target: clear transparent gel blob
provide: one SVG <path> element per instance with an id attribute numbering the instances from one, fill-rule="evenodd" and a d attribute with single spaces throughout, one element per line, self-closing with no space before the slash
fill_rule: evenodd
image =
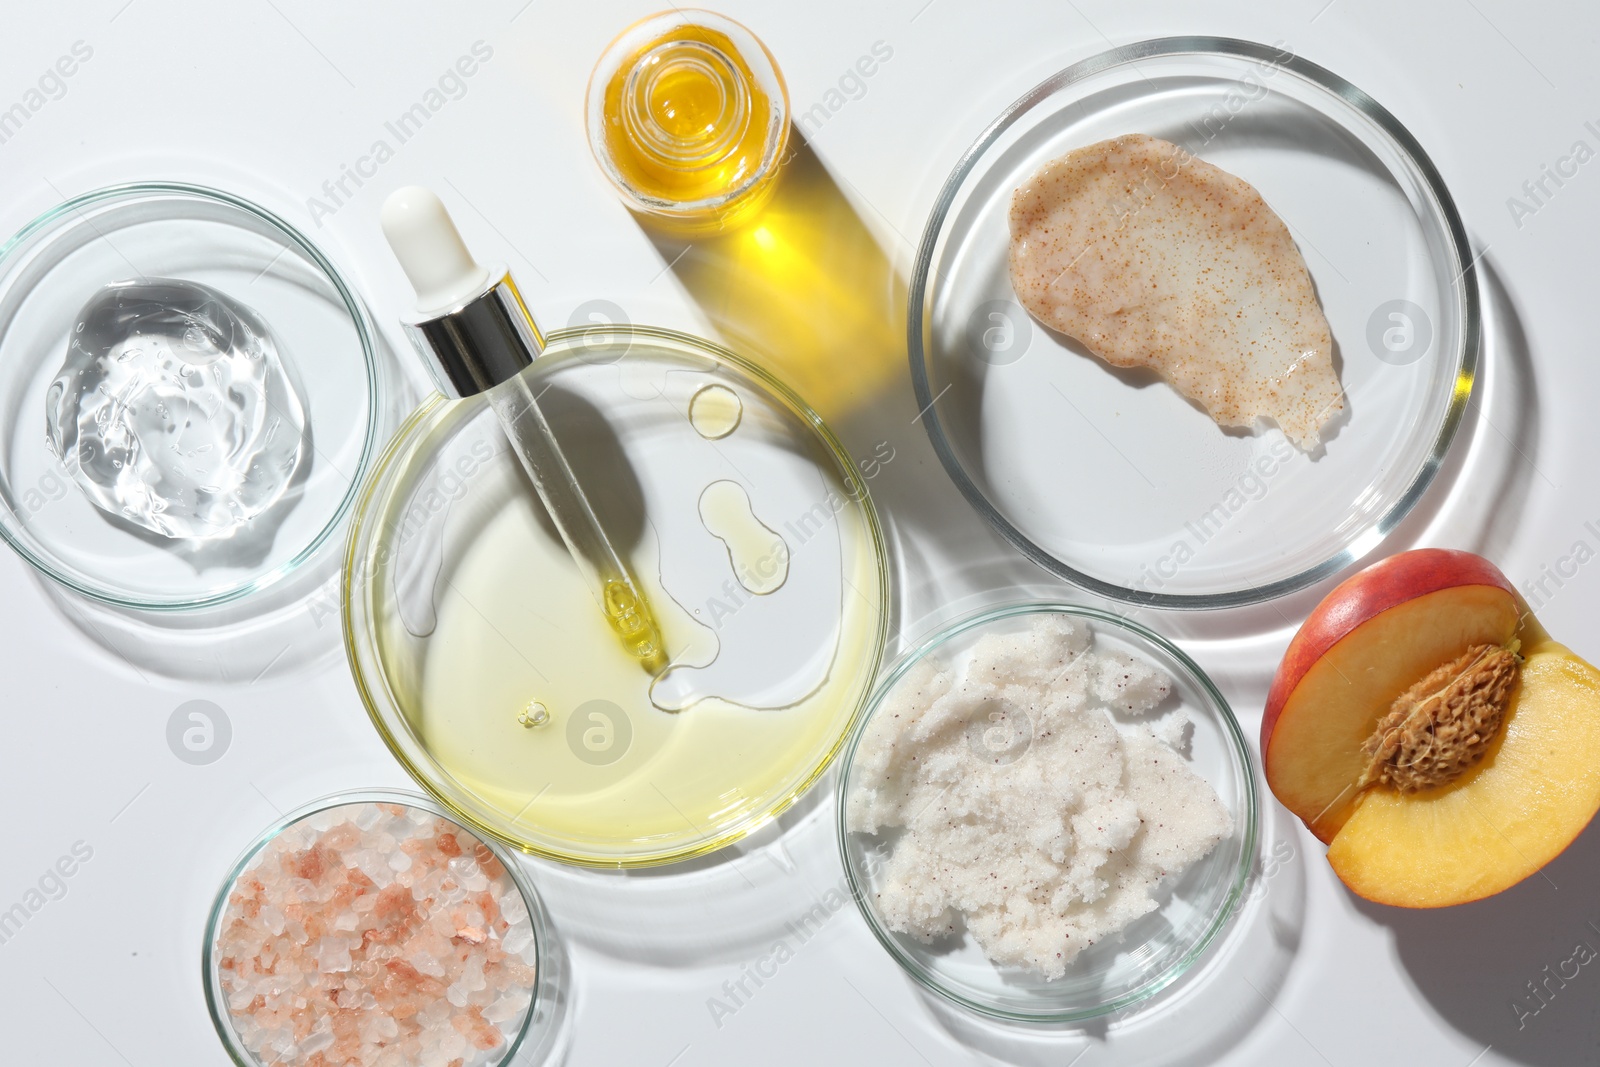
<path id="1" fill-rule="evenodd" d="M 47 393 L 47 442 L 91 502 L 109 514 L 171 539 L 226 539 L 280 499 L 301 463 L 306 419 L 304 403 L 278 355 L 272 336 L 256 313 L 207 286 L 174 278 L 108 284 L 89 301 L 78 315 L 63 368 Z"/>

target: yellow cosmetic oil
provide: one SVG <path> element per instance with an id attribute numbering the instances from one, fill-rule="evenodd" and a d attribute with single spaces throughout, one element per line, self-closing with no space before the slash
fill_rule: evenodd
<path id="1" fill-rule="evenodd" d="M 510 814 L 509 825 L 532 838 L 558 836 L 605 853 L 620 841 L 639 847 L 709 843 L 731 824 L 756 815 L 790 789 L 794 766 L 827 751 L 849 714 L 827 687 L 787 709 L 749 709 L 712 698 L 675 713 L 659 710 L 650 701 L 648 680 L 595 616 L 587 590 L 575 578 L 559 544 L 550 545 L 528 516 L 512 509 L 487 528 L 441 604 L 436 646 L 429 651 L 416 726 L 422 741 L 459 784 L 497 811 Z M 847 659 L 872 646 L 864 615 L 839 637 Z M 547 710 L 548 720 L 530 729 L 519 719 L 531 693 Z M 636 574 L 653 604 L 670 604 L 667 592 L 641 570 Z M 668 641 L 690 638 L 682 628 L 663 622 Z M 545 654 L 526 659 L 518 650 L 537 646 Z M 847 675 L 859 664 L 840 664 Z"/>
<path id="2" fill-rule="evenodd" d="M 746 491 L 735 481 L 722 479 L 708 485 L 699 499 L 699 514 L 707 531 L 724 543 L 728 552 L 730 568 L 744 588 L 757 595 L 768 595 L 780 589 L 788 578 L 789 550 L 787 540 L 757 517 Z"/>
<path id="3" fill-rule="evenodd" d="M 885 639 L 886 562 L 876 517 L 850 461 L 783 388 L 733 357 L 678 334 L 631 327 L 626 361 L 563 358 L 564 332 L 552 337 L 547 398 L 559 433 L 562 397 L 589 411 L 604 411 L 613 443 L 576 442 L 569 454 L 611 465 L 615 477 L 593 498 L 656 618 L 668 663 L 653 677 L 616 637 L 537 499 L 527 492 L 516 460 L 497 447 L 496 426 L 486 410 L 437 408 L 410 429 L 378 479 L 352 542 L 351 643 L 363 694 L 385 738 L 413 774 L 466 819 L 528 851 L 591 866 L 635 866 L 699 855 L 743 836 L 786 807 L 825 769 L 855 720 L 873 682 Z"/>
<path id="4" fill-rule="evenodd" d="M 612 629 L 628 650 L 646 670 L 653 674 L 666 666 L 667 658 L 661 633 L 643 597 L 636 594 L 628 581 L 618 575 L 604 578 L 602 588 L 603 612 Z"/>
<path id="5" fill-rule="evenodd" d="M 715 440 L 725 437 L 736 429 L 742 416 L 742 405 L 735 392 L 723 386 L 714 384 L 705 386 L 695 393 L 690 403 L 689 415 L 691 423 L 697 432 L 708 439 Z"/>
<path id="6" fill-rule="evenodd" d="M 754 35 L 737 23 L 705 11 L 672 11 L 653 16 L 623 31 L 602 56 L 591 77 L 587 109 L 591 146 L 602 169 L 632 209 L 669 221 L 686 232 L 710 232 L 734 226 L 758 209 L 772 193 L 789 131 L 787 93 L 771 55 Z"/>

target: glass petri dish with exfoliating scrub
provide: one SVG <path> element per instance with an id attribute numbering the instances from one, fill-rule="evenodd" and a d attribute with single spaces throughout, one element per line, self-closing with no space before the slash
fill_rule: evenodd
<path id="1" fill-rule="evenodd" d="M 1030 601 L 1005 604 L 964 617 L 926 637 L 886 671 L 840 761 L 837 834 L 853 896 L 878 941 L 918 984 L 968 1009 L 1000 1018 L 1047 1023 L 1079 1021 L 1133 1006 L 1176 982 L 1202 959 L 1239 909 L 1256 851 L 1258 803 L 1248 744 L 1224 697 L 1189 656 L 1155 632 L 1109 612 L 1079 605 Z"/>
<path id="2" fill-rule="evenodd" d="M 789 138 L 789 107 L 785 83 L 770 52 L 748 28 L 722 15 L 698 9 L 673 9 L 642 19 L 618 35 L 600 57 L 591 75 L 586 96 L 586 124 L 591 148 L 603 173 L 629 207 L 685 232 L 716 231 L 733 225 L 758 209 L 770 197 Z"/>
<path id="3" fill-rule="evenodd" d="M 74 591 L 119 607 L 155 611 L 194 609 L 229 602 L 278 582 L 336 538 L 376 447 L 379 377 L 372 323 L 336 267 L 309 239 L 276 215 L 233 194 L 189 185 L 146 183 L 103 188 L 70 200 L 35 219 L 0 247 L 0 533 L 40 573 Z"/>
<path id="4" fill-rule="evenodd" d="M 414 778 L 462 821 L 523 851 L 585 866 L 626 867 L 666 863 L 711 852 L 750 833 L 793 803 L 829 766 L 872 686 L 885 641 L 886 563 L 878 520 L 859 471 L 820 419 L 783 385 L 737 355 L 687 335 L 643 327 L 618 327 L 602 335 L 580 329 L 554 332 L 532 369 L 546 415 L 613 544 L 623 553 L 662 631 L 669 663 L 649 671 L 615 639 L 482 397 L 426 403 L 394 440 L 362 496 L 346 561 L 346 646 L 362 698 L 384 740 Z"/>
<path id="5" fill-rule="evenodd" d="M 1245 41 L 1198 37 L 1152 40 L 1107 51 L 1054 74 L 1007 108 L 963 154 L 938 196 L 922 237 L 908 293 L 908 346 L 918 410 L 942 465 L 973 507 L 1015 546 L 1045 569 L 1103 597 L 1166 608 L 1217 608 L 1266 601 L 1328 577 L 1365 556 L 1410 512 L 1438 470 L 1471 395 L 1479 353 L 1480 311 L 1473 253 L 1448 189 L 1416 139 L 1381 105 L 1342 78 L 1285 50 Z M 1149 135 L 1250 184 L 1288 228 L 1327 321 L 1343 410 L 1323 426 L 1321 444 L 1303 451 L 1277 428 L 1225 429 L 1147 367 L 1114 367 L 1024 311 L 1010 281 L 1010 212 L 1014 191 L 1066 153 L 1131 134 Z M 1144 192 L 1107 204 L 1124 225 L 1143 223 Z M 1116 313 L 1138 315 L 1142 298 L 1129 295 Z M 1165 337 L 1187 328 L 1181 309 Z"/>
<path id="6" fill-rule="evenodd" d="M 527 873 L 497 844 L 481 839 L 428 797 L 394 790 L 353 790 L 322 798 L 285 815 L 259 835 L 230 870 L 209 913 L 202 949 L 202 975 L 207 1006 L 226 1053 L 238 1067 L 312 1067 L 329 1062 L 387 1064 L 455 1063 L 464 1067 L 537 1067 L 562 1045 L 568 977 L 549 917 Z"/>

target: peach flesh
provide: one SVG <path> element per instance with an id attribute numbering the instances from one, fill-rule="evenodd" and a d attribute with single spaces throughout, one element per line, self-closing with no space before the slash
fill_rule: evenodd
<path id="1" fill-rule="evenodd" d="M 1519 619 L 1515 600 L 1500 589 L 1478 584 L 1433 592 L 1388 609 L 1370 623 L 1355 628 L 1308 668 L 1283 705 L 1265 751 L 1266 776 L 1277 797 L 1325 843 L 1331 841 L 1358 802 L 1355 784 L 1369 764 L 1361 748 L 1393 700 L 1430 671 L 1478 644 L 1504 645 L 1514 637 Z"/>
<path id="2" fill-rule="evenodd" d="M 1411 907 L 1435 907 L 1467 902 L 1497 893 L 1536 873 L 1564 850 L 1600 810 L 1600 672 L 1540 632 L 1524 634 L 1522 682 L 1508 709 L 1506 724 L 1484 761 L 1457 780 L 1421 793 L 1402 794 L 1390 789 L 1370 789 L 1331 842 L 1327 858 L 1342 881 L 1355 893 L 1375 902 Z"/>
<path id="3" fill-rule="evenodd" d="M 1483 585 L 1502 589 L 1515 601 L 1518 593 L 1496 566 L 1479 556 L 1464 551 L 1429 548 L 1410 551 L 1383 559 L 1342 582 L 1314 609 L 1289 645 L 1274 679 L 1263 718 L 1261 747 L 1264 754 L 1284 703 L 1309 668 L 1344 637 L 1383 612 L 1431 592 L 1471 585 Z"/>
<path id="4" fill-rule="evenodd" d="M 1261 748 L 1267 781 L 1279 799 L 1326 844 L 1355 807 L 1355 783 L 1367 765 L 1360 748 L 1395 698 L 1430 671 L 1476 644 L 1504 644 L 1515 635 L 1520 611 L 1513 587 L 1493 565 L 1470 553 L 1426 548 L 1388 558 L 1342 582 L 1313 611 L 1289 645 L 1270 690 L 1263 719 Z"/>

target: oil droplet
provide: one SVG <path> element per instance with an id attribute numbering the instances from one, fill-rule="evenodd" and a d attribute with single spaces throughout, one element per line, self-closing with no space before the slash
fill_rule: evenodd
<path id="1" fill-rule="evenodd" d="M 550 715 L 546 706 L 538 701 L 529 701 L 517 718 L 518 723 L 527 728 L 531 728 L 543 725 L 549 721 Z"/>
<path id="2" fill-rule="evenodd" d="M 699 500 L 699 512 L 706 529 L 725 543 L 733 571 L 743 587 L 756 595 L 766 595 L 774 592 L 785 583 L 789 570 L 789 547 L 779 534 L 767 526 L 755 515 L 748 495 L 743 487 L 729 480 L 719 480 L 706 487 Z"/>
<path id="3" fill-rule="evenodd" d="M 742 415 L 742 404 L 737 394 L 727 387 L 717 384 L 712 384 L 703 387 L 692 396 L 689 407 L 689 417 L 692 425 L 701 436 L 710 440 L 722 439 L 732 433 L 739 425 Z"/>

